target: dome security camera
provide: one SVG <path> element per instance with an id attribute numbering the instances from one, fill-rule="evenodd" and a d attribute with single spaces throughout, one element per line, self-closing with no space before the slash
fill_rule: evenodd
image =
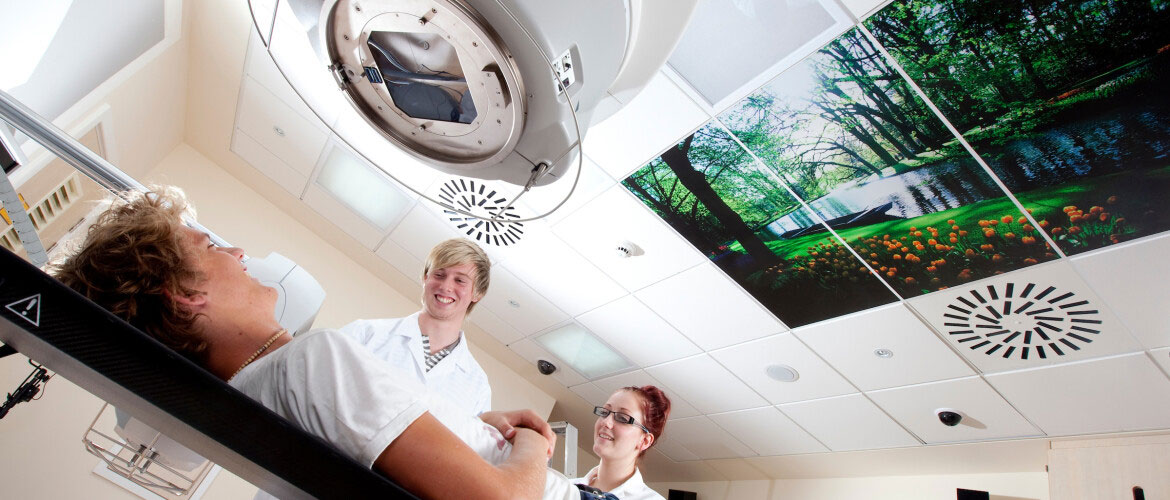
<path id="1" fill-rule="evenodd" d="M 550 375 L 556 371 L 557 369 L 556 365 L 548 361 L 544 360 L 538 360 L 537 365 L 539 372 L 544 375 Z"/>
<path id="2" fill-rule="evenodd" d="M 935 410 L 935 413 L 941 423 L 947 426 L 952 427 L 957 426 L 961 421 L 963 417 L 958 411 L 947 408 L 942 408 Z"/>

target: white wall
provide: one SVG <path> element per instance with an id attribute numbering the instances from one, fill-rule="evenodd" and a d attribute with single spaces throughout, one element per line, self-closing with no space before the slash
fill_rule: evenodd
<path id="1" fill-rule="evenodd" d="M 809 479 L 794 479 L 676 483 L 650 483 L 651 487 L 665 496 L 669 488 L 696 492 L 699 500 L 830 500 L 853 499 L 878 500 L 914 500 L 921 499 L 940 500 L 955 499 L 957 487 L 990 492 L 990 500 L 1049 500 L 1047 474 L 1042 472 L 1024 473 L 864 477 Z"/>

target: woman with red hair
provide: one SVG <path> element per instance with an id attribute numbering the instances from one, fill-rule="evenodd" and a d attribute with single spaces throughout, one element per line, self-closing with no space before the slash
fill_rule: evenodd
<path id="1" fill-rule="evenodd" d="M 603 406 L 594 407 L 594 412 L 598 417 L 594 429 L 594 441 L 593 450 L 600 458 L 600 464 L 583 477 L 573 480 L 577 484 L 587 486 L 583 491 L 591 491 L 597 499 L 646 500 L 663 500 L 662 496 L 645 485 L 637 466 L 639 459 L 659 440 L 669 416 L 671 404 L 669 398 L 656 386 L 649 385 L 640 387 L 625 387 L 613 393 Z"/>

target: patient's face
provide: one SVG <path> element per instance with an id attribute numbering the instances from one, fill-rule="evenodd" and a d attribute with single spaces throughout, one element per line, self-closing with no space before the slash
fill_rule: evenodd
<path id="1" fill-rule="evenodd" d="M 186 285 L 204 293 L 208 302 L 214 306 L 211 311 L 237 312 L 241 314 L 262 314 L 273 315 L 277 293 L 275 289 L 263 285 L 257 280 L 246 273 L 246 268 L 241 261 L 244 254 L 242 249 L 233 247 L 217 247 L 210 242 L 208 235 L 183 225 L 179 230 L 183 234 L 186 257 L 204 278 L 198 282 Z"/>
<path id="2" fill-rule="evenodd" d="M 598 418 L 595 424 L 594 443 L 593 449 L 600 457 L 611 460 L 624 459 L 636 456 L 640 452 L 647 435 L 642 429 L 635 425 L 618 423 L 612 415 L 602 418 Z M 604 407 L 612 411 L 624 413 L 633 417 L 637 423 L 644 424 L 644 420 L 640 402 L 637 396 L 630 391 L 620 390 L 610 396 Z"/>

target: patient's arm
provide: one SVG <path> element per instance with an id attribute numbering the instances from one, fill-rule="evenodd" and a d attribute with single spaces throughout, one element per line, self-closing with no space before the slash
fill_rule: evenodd
<path id="1" fill-rule="evenodd" d="M 543 436 L 529 429 L 518 428 L 512 441 L 513 447 L 508 459 L 502 464 L 494 466 L 480 457 L 429 413 L 425 413 L 418 418 L 382 452 L 373 464 L 373 469 L 387 475 L 404 488 L 423 498 L 537 499 L 541 497 L 544 486 L 546 454 L 549 443 Z"/>

